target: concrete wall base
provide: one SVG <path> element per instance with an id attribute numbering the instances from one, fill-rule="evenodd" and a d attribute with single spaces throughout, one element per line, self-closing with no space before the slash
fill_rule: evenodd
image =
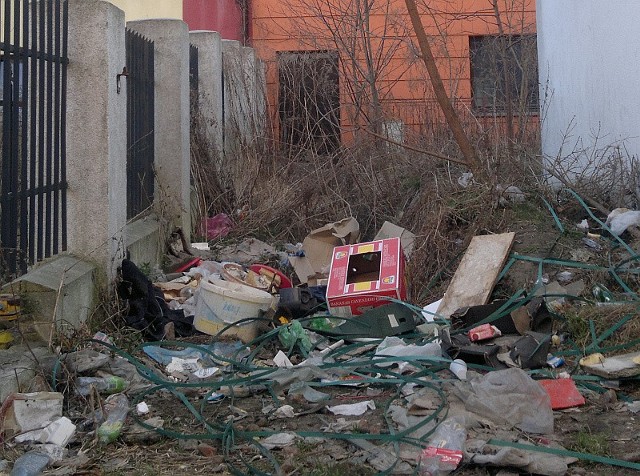
<path id="1" fill-rule="evenodd" d="M 126 249 L 129 253 L 131 261 L 140 266 L 145 264 L 154 267 L 160 264 L 161 257 L 164 251 L 164 241 L 161 232 L 159 220 L 155 215 L 150 215 L 127 224 L 125 228 L 125 234 L 126 238 L 125 245 Z"/>
<path id="2" fill-rule="evenodd" d="M 25 339 L 48 342 L 54 325 L 56 331 L 68 335 L 72 331 L 79 328 L 89 317 L 96 307 L 98 300 L 98 269 L 95 265 L 69 255 L 59 255 L 3 287 L 2 292 L 19 294 L 23 300 L 23 313 L 16 322 Z"/>

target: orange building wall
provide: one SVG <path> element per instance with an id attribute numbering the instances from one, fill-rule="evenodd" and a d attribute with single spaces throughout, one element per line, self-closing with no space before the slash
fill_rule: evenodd
<path id="1" fill-rule="evenodd" d="M 471 88 L 469 46 L 469 36 L 475 35 L 498 34 L 498 28 L 492 0 L 428 0 L 429 10 L 418 0 L 418 6 L 425 29 L 432 41 L 432 47 L 444 83 L 462 116 L 470 116 Z M 252 45 L 267 65 L 267 88 L 269 104 L 274 118 L 277 111 L 278 74 L 276 60 L 276 52 L 321 49 L 336 50 L 328 29 L 318 18 L 313 9 L 328 9 L 330 5 L 349 4 L 351 0 L 252 0 Z M 421 128 L 440 112 L 433 102 L 432 89 L 422 61 L 417 55 L 419 50 L 403 0 L 376 0 L 376 6 L 387 5 L 391 15 L 385 16 L 383 11 L 375 12 L 370 17 L 371 31 L 382 30 L 386 18 L 393 18 L 394 24 L 401 26 L 394 32 L 388 32 L 389 38 L 399 34 L 404 43 L 389 62 L 385 74 L 380 80 L 380 89 L 385 92 L 383 106 L 387 120 L 401 119 L 407 126 Z M 535 33 L 535 0 L 498 0 L 501 19 L 505 33 Z M 341 124 L 344 133 L 352 127 L 347 113 L 350 100 L 341 85 Z M 334 16 L 328 15 L 329 21 L 338 27 L 348 21 L 339 8 L 334 8 Z M 339 51 L 341 60 L 345 59 L 344 52 Z"/>

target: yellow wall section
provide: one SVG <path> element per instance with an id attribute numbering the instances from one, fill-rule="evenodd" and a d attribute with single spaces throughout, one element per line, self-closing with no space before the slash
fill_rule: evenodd
<path id="1" fill-rule="evenodd" d="M 163 18 L 178 19 L 183 19 L 183 0 L 110 0 L 110 3 L 125 11 L 126 21 Z"/>

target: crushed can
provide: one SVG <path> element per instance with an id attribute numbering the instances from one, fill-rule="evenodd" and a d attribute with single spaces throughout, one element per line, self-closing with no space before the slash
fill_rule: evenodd
<path id="1" fill-rule="evenodd" d="M 565 360 L 561 357 L 555 356 L 549 354 L 547 360 L 547 365 L 552 368 L 557 368 L 562 366 L 565 364 Z"/>

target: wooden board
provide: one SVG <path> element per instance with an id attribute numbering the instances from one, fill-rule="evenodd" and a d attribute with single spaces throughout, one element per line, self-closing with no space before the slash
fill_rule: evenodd
<path id="1" fill-rule="evenodd" d="M 640 352 L 633 353 L 625 354 L 610 357 L 606 357 L 602 363 L 591 365 L 583 365 L 582 368 L 586 371 L 595 375 L 597 375 L 607 379 L 615 379 L 635 376 L 640 375 L 640 366 L 633 361 L 634 358 L 640 357 Z"/>
<path id="2" fill-rule="evenodd" d="M 499 274 L 507 259 L 515 237 L 515 232 L 495 235 L 487 235 L 475 236 L 472 240 L 456 271 L 437 312 L 441 316 L 448 319 L 453 312 L 463 307 L 487 304 Z"/>

